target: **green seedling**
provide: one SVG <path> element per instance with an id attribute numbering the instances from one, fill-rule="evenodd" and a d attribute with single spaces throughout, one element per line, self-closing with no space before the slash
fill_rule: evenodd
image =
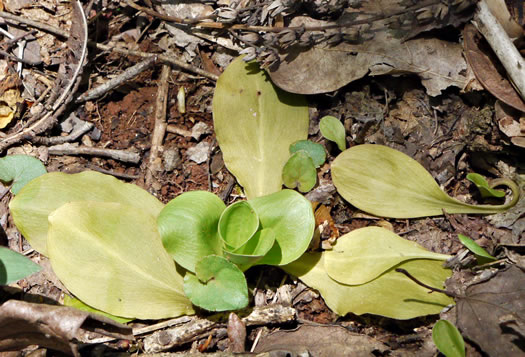
<path id="1" fill-rule="evenodd" d="M 23 186 L 33 179 L 46 173 L 46 170 L 41 161 L 33 157 L 25 155 L 11 155 L 0 159 L 0 180 L 4 183 L 12 183 L 11 190 L 14 194 L 17 194 Z"/>
<path id="2" fill-rule="evenodd" d="M 469 173 L 466 177 L 468 180 L 474 183 L 480 192 L 482 197 L 485 198 L 492 197 L 501 198 L 505 196 L 505 192 L 503 191 L 494 189 L 494 184 L 491 186 L 484 177 L 476 173 Z M 500 181 L 496 181 L 497 184 Z"/>
<path id="3" fill-rule="evenodd" d="M 475 241 L 468 237 L 461 234 L 458 234 L 458 238 L 463 245 L 473 253 L 474 253 L 477 259 L 478 259 L 478 263 L 483 264 L 487 262 L 495 261 L 497 259 L 491 255 L 484 249 L 478 245 Z"/>
<path id="4" fill-rule="evenodd" d="M 308 192 L 314 187 L 317 181 L 317 171 L 311 156 L 307 152 L 300 150 L 292 155 L 283 168 L 283 182 L 286 187 L 291 188 L 297 187 L 300 192 Z"/>
<path id="5" fill-rule="evenodd" d="M 414 218 L 418 217 L 442 215 L 444 211 L 451 214 L 458 213 L 466 213 L 485 214 L 502 212 L 515 205 L 519 199 L 519 188 L 513 181 L 506 179 L 500 179 L 498 184 L 508 186 L 512 192 L 512 200 L 505 204 L 499 205 L 473 205 L 462 202 L 449 196 L 442 191 L 434 179 L 417 161 L 398 151 L 382 145 L 363 144 L 353 147 L 341 153 L 332 164 L 332 178 L 338 192 L 349 202 L 356 207 L 366 212 L 379 216 L 397 218 Z"/>
<path id="6" fill-rule="evenodd" d="M 41 267 L 26 257 L 6 247 L 0 247 L 0 285 L 8 285 L 39 271 Z"/>
<path id="7" fill-rule="evenodd" d="M 432 330 L 432 336 L 434 343 L 438 349 L 444 356 L 449 357 L 465 357 L 465 346 L 463 338 L 457 328 L 453 324 L 446 320 L 439 320 L 434 326 Z"/>
<path id="8" fill-rule="evenodd" d="M 446 306 L 453 303 L 453 299 L 444 294 L 438 293 L 428 294 L 428 289 L 416 284 L 404 275 L 394 271 L 398 268 L 405 269 L 429 286 L 442 288 L 446 279 L 451 276 L 451 270 L 443 268 L 443 261 L 450 256 L 429 252 L 417 244 L 407 241 L 384 228 L 376 227 L 368 227 L 355 230 L 339 238 L 332 252 L 328 251 L 321 253 L 305 253 L 303 257 L 282 268 L 287 272 L 298 277 L 307 285 L 319 291 L 329 307 L 339 315 L 353 313 L 358 315 L 369 313 L 397 319 L 407 319 L 430 314 L 437 314 Z"/>
<path id="9" fill-rule="evenodd" d="M 283 169 L 283 182 L 286 187 L 291 188 L 298 187 L 299 192 L 308 192 L 314 187 L 317 181 L 317 173 L 316 168 L 320 167 L 326 161 L 326 154 L 323 146 L 308 140 L 300 140 L 290 146 L 290 154 L 293 154 L 288 160 Z"/>
<path id="10" fill-rule="evenodd" d="M 289 157 L 288 150 L 290 145 L 299 140 L 307 139 L 308 134 L 309 120 L 307 103 L 304 96 L 288 93 L 274 86 L 265 72 L 254 62 L 245 63 L 240 56 L 230 64 L 218 79 L 213 98 L 213 116 L 215 133 L 224 158 L 225 165 L 243 187 L 248 199 L 267 195 L 280 191 L 283 183 L 282 170 Z"/>
<path id="11" fill-rule="evenodd" d="M 332 116 L 325 116 L 320 120 L 319 127 L 322 135 L 328 140 L 335 142 L 340 150 L 343 151 L 346 149 L 346 132 L 344 127 L 340 120 Z"/>
<path id="12" fill-rule="evenodd" d="M 316 169 L 325 163 L 326 159 L 326 153 L 324 147 L 320 144 L 313 142 L 309 140 L 301 140 L 292 144 L 289 149 L 290 155 L 300 151 L 304 151 L 306 153 L 311 157 Z"/>

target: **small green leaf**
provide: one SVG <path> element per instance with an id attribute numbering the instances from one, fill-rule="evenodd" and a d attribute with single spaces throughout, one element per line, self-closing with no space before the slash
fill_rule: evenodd
<path id="1" fill-rule="evenodd" d="M 467 248 L 473 253 L 479 257 L 481 257 L 490 261 L 498 260 L 496 258 L 491 255 L 484 249 L 478 245 L 475 241 L 468 237 L 458 233 L 458 237 L 462 244 Z"/>
<path id="2" fill-rule="evenodd" d="M 239 201 L 229 206 L 223 211 L 219 221 L 219 234 L 225 245 L 225 249 L 230 251 L 238 248 L 245 244 L 257 231 L 259 227 L 259 218 L 257 214 L 247 201 Z"/>
<path id="3" fill-rule="evenodd" d="M 498 190 L 491 188 L 489 184 L 484 177 L 476 173 L 470 173 L 465 177 L 469 180 L 474 183 L 480 192 L 482 197 L 485 198 L 492 197 L 501 198 L 505 196 L 505 191 Z"/>
<path id="4" fill-rule="evenodd" d="M 326 153 L 324 147 L 320 144 L 313 142 L 309 140 L 299 140 L 291 145 L 289 150 L 291 155 L 301 150 L 305 151 L 312 159 L 315 166 L 317 168 L 324 164 L 326 157 Z"/>
<path id="5" fill-rule="evenodd" d="M 246 63 L 240 56 L 230 64 L 218 79 L 213 98 L 213 116 L 215 133 L 224 158 L 225 165 L 243 187 L 248 199 L 266 195 L 282 190 L 282 170 L 289 156 L 288 151 L 290 145 L 298 140 L 306 139 L 308 135 L 309 120 L 307 103 L 304 96 L 288 93 L 273 85 L 266 73 L 254 62 Z"/>
<path id="6" fill-rule="evenodd" d="M 332 279 L 325 271 L 325 253 L 305 253 L 301 258 L 288 265 L 281 267 L 288 273 L 297 277 L 310 287 L 319 291 L 329 308 L 341 316 L 351 313 L 359 315 L 367 313 L 385 316 L 396 319 L 410 319 L 415 317 L 438 313 L 446 306 L 454 302 L 452 298 L 440 293 L 429 294 L 429 290 L 416 284 L 404 275 L 396 272 L 394 268 L 404 268 L 419 280 L 428 285 L 438 288 L 442 288 L 446 279 L 451 276 L 451 271 L 442 267 L 443 262 L 438 260 L 417 259 L 406 261 L 382 274 L 377 278 L 365 284 L 357 285 L 350 285 L 342 284 Z"/>
<path id="7" fill-rule="evenodd" d="M 210 311 L 224 311 L 241 309 L 248 305 L 249 300 L 248 295 L 247 283 L 243 273 L 237 266 L 226 259 L 222 257 L 211 255 L 198 262 L 196 266 L 196 275 L 191 273 L 187 273 L 184 279 L 184 290 L 186 294 L 195 305 Z"/>
<path id="8" fill-rule="evenodd" d="M 125 318 L 112 315 L 102 311 L 94 308 L 84 303 L 78 299 L 69 295 L 65 294 L 64 297 L 63 305 L 75 308 L 84 311 L 97 314 L 102 315 L 120 323 L 126 323 L 134 320 L 130 318 Z"/>
<path id="9" fill-rule="evenodd" d="M 322 135 L 327 139 L 336 143 L 339 149 L 343 152 L 346 148 L 346 132 L 344 127 L 340 120 L 332 116 L 324 116 L 320 121 L 319 127 Z"/>
<path id="10" fill-rule="evenodd" d="M 299 191 L 304 192 L 310 191 L 315 185 L 317 181 L 317 172 L 313 160 L 306 152 L 301 150 L 293 154 L 286 163 L 283 169 L 282 175 L 285 186 L 289 188 L 293 188 L 298 187 Z"/>
<path id="11" fill-rule="evenodd" d="M 11 155 L 0 159 L 0 181 L 5 183 L 12 182 L 11 191 L 16 195 L 20 190 L 24 186 L 33 179 L 46 173 L 46 169 L 41 161 L 31 156 L 23 155 Z"/>
<path id="12" fill-rule="evenodd" d="M 17 281 L 39 271 L 41 267 L 26 257 L 6 247 L 0 247 L 0 285 L 7 285 Z"/>
<path id="13" fill-rule="evenodd" d="M 441 353 L 447 357 L 465 357 L 465 346 L 463 338 L 457 328 L 453 324 L 446 320 L 439 320 L 434 326 L 432 330 L 432 337 L 435 344 L 438 349 Z"/>
<path id="14" fill-rule="evenodd" d="M 122 182 L 111 176 L 92 171 L 87 171 L 76 174 L 68 174 L 57 172 L 48 173 L 38 177 L 30 182 L 11 200 L 9 207 L 13 216 L 14 222 L 18 229 L 30 243 L 32 247 L 42 254 L 47 255 L 46 243 L 48 231 L 48 215 L 65 203 L 76 201 L 118 202 L 142 209 L 155 217 L 159 214 L 164 205 L 157 199 L 146 191 L 135 185 Z"/>
<path id="15" fill-rule="evenodd" d="M 356 207 L 364 211 L 378 216 L 398 218 L 414 218 L 418 217 L 442 215 L 444 211 L 451 214 L 458 213 L 471 213 L 484 214 L 501 212 L 513 206 L 518 202 L 520 194 L 518 186 L 508 179 L 500 184 L 507 185 L 512 191 L 512 200 L 502 205 L 470 205 L 448 196 L 440 188 L 433 178 L 417 161 L 398 151 L 382 145 L 365 144 L 355 146 L 341 153 L 334 161 L 331 168 L 333 181 L 339 193 L 346 200 Z"/>
<path id="16" fill-rule="evenodd" d="M 311 204 L 304 196 L 293 190 L 282 190 L 282 191 L 263 197 L 259 197 L 249 201 L 251 205 L 257 213 L 259 217 L 262 230 L 270 227 L 275 233 L 275 243 L 267 254 L 256 264 L 279 265 L 287 264 L 297 259 L 306 251 L 313 236 L 315 225 L 315 220 Z"/>
<path id="17" fill-rule="evenodd" d="M 425 259 L 446 260 L 451 256 L 431 252 L 414 242 L 402 238 L 396 234 L 382 227 L 367 227 L 354 230 L 338 238 L 333 250 L 325 252 L 325 270 L 331 278 L 345 284 L 354 285 L 367 283 L 393 267 L 405 261 L 413 259 Z"/>
<path id="18" fill-rule="evenodd" d="M 197 262 L 206 256 L 214 254 L 221 254 L 222 249 L 218 231 L 219 219 L 226 207 L 220 198 L 212 193 L 204 191 L 185 192 L 169 202 L 161 212 L 157 219 L 157 225 L 164 247 L 177 263 L 189 271 L 195 272 L 195 266 Z"/>
<path id="19" fill-rule="evenodd" d="M 167 318 L 193 313 L 191 303 L 183 293 L 183 278 L 178 272 L 172 258 L 163 247 L 156 225 L 156 219 L 147 211 L 135 207 L 113 202 L 79 201 L 62 205 L 49 216 L 48 253 L 53 270 L 70 292 L 90 306 L 113 315 L 130 318 L 151 319 Z"/>

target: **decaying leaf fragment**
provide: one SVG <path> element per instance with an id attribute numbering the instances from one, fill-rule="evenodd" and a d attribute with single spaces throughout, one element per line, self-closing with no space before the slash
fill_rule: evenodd
<path id="1" fill-rule="evenodd" d="M 278 67 L 269 72 L 274 83 L 283 89 L 293 93 L 314 94 L 334 91 L 345 85 L 366 75 L 376 75 L 412 73 L 419 76 L 429 95 L 436 96 L 449 86 L 464 88 L 469 80 L 466 74 L 467 65 L 462 56 L 461 44 L 434 39 L 420 38 L 406 41 L 407 37 L 415 36 L 423 28 L 428 29 L 443 26 L 445 22 L 457 20 L 456 25 L 470 17 L 468 12 L 463 13 L 463 20 L 446 13 L 454 8 L 441 4 L 436 4 L 440 9 L 428 7 L 397 16 L 386 16 L 386 20 L 369 22 L 359 26 L 348 27 L 349 32 L 333 30 L 332 35 L 350 39 L 334 46 L 326 43 L 317 44 L 307 49 L 300 46 L 293 46 L 283 53 Z M 360 3 L 360 8 L 348 8 L 338 23 L 354 16 L 353 21 L 364 21 L 375 15 L 382 15 L 397 11 L 402 13 L 408 7 L 401 1 L 368 0 Z M 335 23 L 297 16 L 291 21 L 290 26 L 313 26 L 334 25 Z M 431 23 L 443 20 L 441 24 Z M 324 37 L 325 32 L 318 35 Z"/>
<path id="2" fill-rule="evenodd" d="M 20 301 L 10 300 L 0 306 L 0 351 L 17 351 L 29 345 L 38 345 L 79 357 L 78 346 L 78 341 L 84 341 L 83 334 L 88 331 L 96 332 L 117 338 L 133 340 L 131 328 L 99 315 L 92 314 L 68 307 L 37 304 Z"/>
<path id="3" fill-rule="evenodd" d="M 525 347 L 523 343 L 525 336 L 525 273 L 516 266 L 512 266 L 505 271 L 499 272 L 496 276 L 485 282 L 469 286 L 465 292 L 465 296 L 457 298 L 457 325 L 465 337 L 479 345 L 484 352 L 491 356 L 514 356 L 523 355 Z"/>

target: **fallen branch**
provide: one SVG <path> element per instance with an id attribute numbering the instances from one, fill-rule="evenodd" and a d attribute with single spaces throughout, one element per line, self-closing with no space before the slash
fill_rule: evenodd
<path id="1" fill-rule="evenodd" d="M 76 103 L 84 102 L 102 97 L 106 93 L 115 88 L 121 84 L 135 77 L 142 72 L 147 69 L 154 65 L 157 60 L 157 56 L 149 57 L 135 65 L 126 69 L 125 71 L 113 78 L 109 80 L 101 85 L 94 88 L 83 94 L 76 99 Z"/>
<path id="2" fill-rule="evenodd" d="M 124 162 L 127 162 L 135 164 L 139 163 L 141 158 L 139 154 L 134 152 L 121 150 L 109 149 L 93 147 L 81 146 L 76 146 L 69 144 L 64 144 L 60 145 L 54 146 L 48 149 L 49 154 L 58 156 L 63 155 L 84 155 L 101 157 L 105 157 Z"/>

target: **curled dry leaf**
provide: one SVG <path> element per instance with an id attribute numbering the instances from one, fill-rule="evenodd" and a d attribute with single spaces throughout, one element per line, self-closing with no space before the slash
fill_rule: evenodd
<path id="1" fill-rule="evenodd" d="M 69 355 L 80 356 L 78 349 L 78 341 L 84 341 L 83 334 L 88 331 L 96 332 L 117 338 L 130 340 L 134 338 L 131 329 L 102 316 L 89 313 L 68 307 L 37 304 L 20 301 L 10 300 L 0 306 L 0 351 L 9 351 L 18 350 L 30 345 L 38 345 L 62 352 Z"/>
<path id="2" fill-rule="evenodd" d="M 525 113 L 525 104 L 508 79 L 502 76 L 498 70 L 499 62 L 487 43 L 473 25 L 467 25 L 463 31 L 465 56 L 476 77 L 487 91 L 506 104 Z"/>

